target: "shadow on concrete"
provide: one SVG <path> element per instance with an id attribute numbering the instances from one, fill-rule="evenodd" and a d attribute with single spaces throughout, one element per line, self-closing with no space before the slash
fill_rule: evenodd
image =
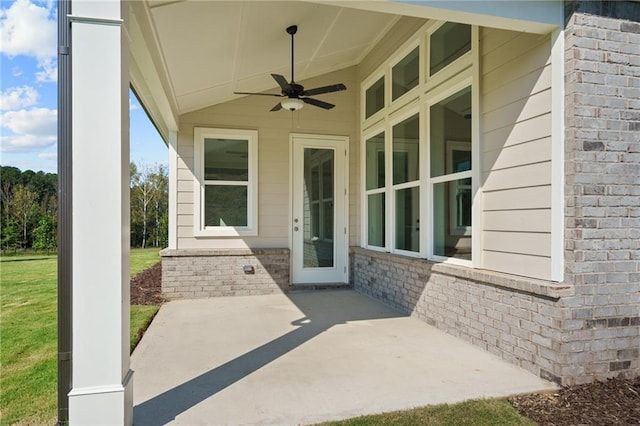
<path id="1" fill-rule="evenodd" d="M 286 296 L 306 315 L 290 323 L 297 328 L 232 360 L 156 396 L 134 407 L 134 422 L 136 426 L 165 424 L 174 420 L 177 416 L 249 375 L 309 341 L 332 327 L 352 321 L 402 317 L 407 316 L 377 304 L 359 305 L 350 303 L 352 292 L 347 290 L 326 291 L 325 297 L 309 297 L 311 292 L 304 291 L 290 293 Z M 238 333 L 243 333 L 239 328 Z"/>

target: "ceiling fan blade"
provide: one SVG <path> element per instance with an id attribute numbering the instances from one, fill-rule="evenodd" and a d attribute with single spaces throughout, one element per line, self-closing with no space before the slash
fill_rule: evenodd
<path id="1" fill-rule="evenodd" d="M 311 98 L 300 98 L 303 102 L 312 105 L 325 109 L 331 109 L 336 105 L 329 103 L 319 100 Z"/>
<path id="2" fill-rule="evenodd" d="M 321 94 L 329 93 L 346 90 L 346 86 L 341 83 L 337 84 L 326 86 L 306 90 L 301 94 L 304 96 L 311 96 Z"/>
<path id="3" fill-rule="evenodd" d="M 280 94 L 261 93 L 245 92 L 233 92 L 234 94 L 243 95 L 250 95 L 269 96 L 281 97 L 284 95 Z"/>
<path id="4" fill-rule="evenodd" d="M 283 92 L 284 93 L 288 95 L 289 94 L 293 93 L 293 89 L 290 85 L 286 80 L 284 76 L 277 74 L 271 74 L 271 75 L 281 88 Z"/>
<path id="5" fill-rule="evenodd" d="M 277 103 L 270 111 L 278 111 L 282 109 L 282 107 L 281 103 Z"/>

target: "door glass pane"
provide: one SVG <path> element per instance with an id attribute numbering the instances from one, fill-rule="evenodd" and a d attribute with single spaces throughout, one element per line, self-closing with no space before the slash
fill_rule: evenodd
<path id="1" fill-rule="evenodd" d="M 413 187 L 396 191 L 395 207 L 396 211 L 396 248 L 402 250 L 418 252 L 420 247 L 419 242 L 419 232 L 420 228 L 419 217 L 419 209 L 420 205 L 419 198 L 419 187 Z"/>
<path id="2" fill-rule="evenodd" d="M 323 199 L 333 199 L 333 194 L 334 190 L 333 185 L 333 159 L 329 159 L 322 163 L 322 191 Z"/>
<path id="3" fill-rule="evenodd" d="M 392 127 L 393 129 L 393 184 L 397 184 L 414 181 L 419 179 L 419 120 L 417 114 Z"/>
<path id="4" fill-rule="evenodd" d="M 366 188 L 367 190 L 385 187 L 385 149 L 384 132 L 371 138 L 366 141 Z"/>
<path id="5" fill-rule="evenodd" d="M 204 216 L 205 226 L 247 226 L 247 186 L 206 185 L 205 190 Z"/>
<path id="6" fill-rule="evenodd" d="M 434 177 L 471 170 L 471 138 L 472 132 L 471 127 L 472 123 L 471 116 L 471 88 L 469 87 L 432 106 L 430 110 L 430 150 L 431 176 Z"/>
<path id="7" fill-rule="evenodd" d="M 205 138 L 204 143 L 204 179 L 209 180 L 232 181 L 248 181 L 248 141 L 246 140 Z"/>
<path id="8" fill-rule="evenodd" d="M 440 256 L 471 260 L 471 244 L 472 240 L 471 233 L 471 209 L 472 203 L 471 194 L 471 178 L 468 178 L 435 184 L 433 192 L 434 200 L 434 209 L 433 213 L 434 219 L 434 254 Z"/>
<path id="9" fill-rule="evenodd" d="M 381 78 L 368 88 L 365 93 L 365 118 L 369 117 L 384 107 L 384 77 Z"/>
<path id="10" fill-rule="evenodd" d="M 395 100 L 418 85 L 419 81 L 419 47 L 418 46 L 392 68 L 392 100 Z"/>
<path id="11" fill-rule="evenodd" d="M 466 24 L 452 23 L 446 23 L 431 35 L 430 42 L 430 76 L 439 71 L 460 57 L 471 49 L 471 26 Z"/>
<path id="12" fill-rule="evenodd" d="M 368 228 L 368 246 L 385 247 L 385 193 L 379 193 L 368 195 L 368 220 L 367 224 Z"/>
<path id="13" fill-rule="evenodd" d="M 334 245 L 333 241 L 334 231 L 334 151 L 330 149 L 322 149 L 304 148 L 303 216 L 302 225 L 303 247 L 303 268 L 334 267 Z"/>

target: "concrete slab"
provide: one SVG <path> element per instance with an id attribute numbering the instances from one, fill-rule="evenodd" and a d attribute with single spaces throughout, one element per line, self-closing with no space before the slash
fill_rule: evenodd
<path id="1" fill-rule="evenodd" d="M 364 296 L 349 290 L 332 290 L 279 295 L 238 297 L 174 301 L 163 306 L 132 356 L 134 375 L 134 425 L 304 424 L 427 405 L 556 389 L 554 385 L 502 360 L 491 354 L 446 334 L 416 319 L 402 315 Z"/>

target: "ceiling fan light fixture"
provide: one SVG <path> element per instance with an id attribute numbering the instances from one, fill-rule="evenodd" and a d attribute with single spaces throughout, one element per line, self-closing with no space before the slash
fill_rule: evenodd
<path id="1" fill-rule="evenodd" d="M 292 111 L 296 111 L 302 109 L 305 103 L 301 100 L 296 98 L 286 98 L 281 101 L 281 104 L 282 108 Z"/>

